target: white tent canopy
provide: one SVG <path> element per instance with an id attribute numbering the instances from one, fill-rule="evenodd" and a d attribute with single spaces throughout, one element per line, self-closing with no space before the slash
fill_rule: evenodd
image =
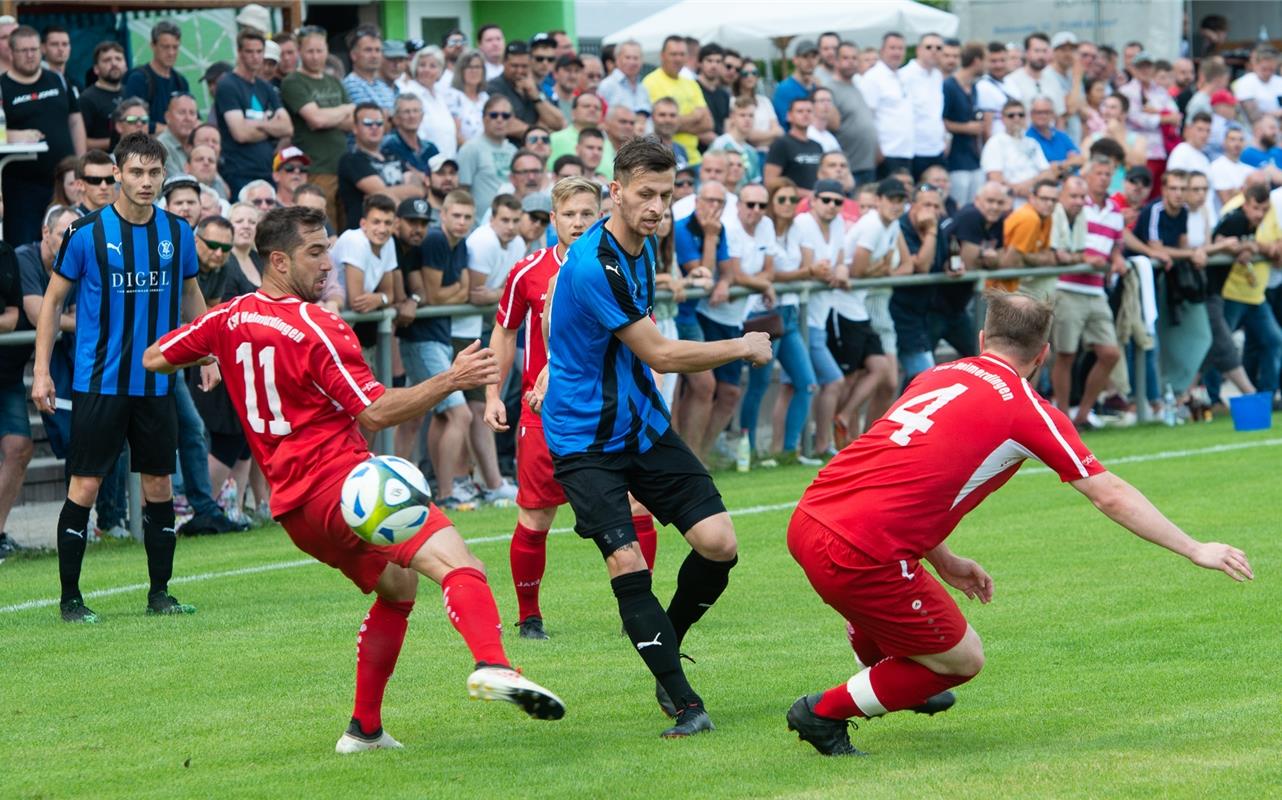
<path id="1" fill-rule="evenodd" d="M 948 37 L 956 33 L 960 21 L 955 15 L 909 0 L 696 0 L 682 0 L 657 13 L 603 38 L 606 44 L 632 40 L 639 42 L 646 54 L 658 54 L 666 36 L 677 34 L 735 49 L 749 57 L 770 58 L 777 55 L 774 39 L 800 36 L 817 37 L 821 32 L 832 31 L 863 46 L 876 46 L 884 33 L 897 30 L 913 42 L 920 35 L 932 32 Z"/>

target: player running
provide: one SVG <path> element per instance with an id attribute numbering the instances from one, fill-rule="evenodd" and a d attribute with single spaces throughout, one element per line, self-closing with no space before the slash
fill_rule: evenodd
<path id="1" fill-rule="evenodd" d="M 1099 510 L 1140 537 L 1240 581 L 1254 577 L 1244 552 L 1228 545 L 1195 541 L 1162 515 L 1136 488 L 1106 470 L 1083 444 L 1068 418 L 1034 392 L 1027 380 L 1047 359 L 1052 307 L 1027 295 L 990 292 L 979 356 L 937 366 L 916 378 L 889 412 L 824 468 L 803 496 L 788 529 L 788 547 L 821 597 L 847 620 L 851 644 L 863 669 L 839 686 L 798 699 L 787 713 L 788 726 L 824 755 L 862 755 L 850 743 L 846 720 L 914 708 L 977 675 L 985 661 L 980 638 L 940 582 L 922 567 L 919 559 L 930 561 L 940 579 L 984 604 L 992 600 L 993 580 L 976 562 L 953 554 L 943 541 L 969 511 L 1013 476 L 1026 458 L 1038 459 L 1089 498 Z M 951 704 L 949 696 L 932 710 Z"/>
<path id="2" fill-rule="evenodd" d="M 524 325 L 526 329 L 517 453 L 518 485 L 518 517 L 510 547 L 510 565 L 518 603 L 518 627 L 521 638 L 547 639 L 538 595 L 546 566 L 546 539 L 559 506 L 568 501 L 554 477 L 552 460 L 544 438 L 542 415 L 526 402 L 548 361 L 543 329 L 545 302 L 569 247 L 599 218 L 600 190 L 597 184 L 580 177 L 560 180 L 552 190 L 553 218 L 558 243 L 529 255 L 511 269 L 500 301 L 491 342 L 500 370 L 499 381 L 486 387 L 486 423 L 498 433 L 509 429 L 501 393 L 514 360 L 517 332 Z M 648 568 L 653 569 L 657 539 L 652 517 L 647 513 L 631 517 Z"/>
<path id="3" fill-rule="evenodd" d="M 708 473 L 670 426 L 668 411 L 650 372 L 700 372 L 742 358 L 760 366 L 772 357 L 768 335 L 752 332 L 738 339 L 707 343 L 667 340 L 650 317 L 654 296 L 657 243 L 654 235 L 672 196 L 675 165 L 672 151 L 653 137 L 633 139 L 619 148 L 610 189 L 615 209 L 610 217 L 591 226 L 570 249 L 557 277 L 549 317 L 549 359 L 546 398 L 542 407 L 544 431 L 555 474 L 576 515 L 576 533 L 596 543 L 605 561 L 626 633 L 658 683 L 657 695 L 677 721 L 661 735 L 672 739 L 713 729 L 702 701 L 686 679 L 678 658 L 682 638 L 724 592 L 738 553 L 733 524 Z M 638 544 L 628 497 L 629 492 L 664 524 L 674 524 L 694 548 L 681 566 L 674 595 L 666 613 L 652 591 L 651 575 Z"/>
<path id="4" fill-rule="evenodd" d="M 339 754 L 402 746 L 382 729 L 381 702 L 404 640 L 421 573 L 442 586 L 447 617 L 463 637 L 477 664 L 466 683 L 472 698 L 513 702 L 538 719 L 559 719 L 565 712 L 557 696 L 512 670 L 500 641 L 501 623 L 481 562 L 473 556 L 447 517 L 433 504 L 429 518 L 417 535 L 397 546 L 377 547 L 357 537 L 344 522 L 339 507 L 341 487 L 347 472 L 371 455 L 356 423 L 373 432 L 426 413 L 452 391 L 494 382 L 498 371 L 492 352 L 474 343 L 459 355 L 449 370 L 410 388 L 384 388 L 363 361 L 356 334 L 338 316 L 314 304 L 323 291 L 331 264 L 323 211 L 294 207 L 270 211 L 258 224 L 255 246 L 265 261 L 262 288 L 217 307 L 149 347 L 144 356 L 145 368 L 163 373 L 213 358 L 223 365 L 226 383 L 255 457 L 271 485 L 272 513 L 300 549 L 342 572 L 364 592 L 378 594 L 358 632 L 355 706 L 350 724 L 335 746 Z"/>

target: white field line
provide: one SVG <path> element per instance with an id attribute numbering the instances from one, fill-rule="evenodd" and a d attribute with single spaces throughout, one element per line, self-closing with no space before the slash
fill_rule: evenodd
<path id="1" fill-rule="evenodd" d="M 1119 457 L 1107 460 L 1107 465 L 1151 462 L 1265 447 L 1282 446 L 1282 437 L 1247 442 L 1224 444 L 1192 449 L 1162 451 L 1154 453 Z M 264 564 L 228 570 L 202 573 L 174 578 L 169 583 L 178 585 L 301 567 L 321 563 L 309 558 Z M 796 508 L 796 502 L 745 507 L 731 511 L 732 516 L 746 516 Z M 0 607 L 0 613 L 12 613 L 58 605 L 58 599 L 44 598 Z M 85 594 L 86 600 L 148 589 L 148 584 L 140 583 L 92 591 Z M 511 534 L 465 538 L 469 545 L 510 541 Z M 1017 475 L 1047 474 L 1051 471 L 1044 466 L 1020 470 Z M 550 534 L 564 534 L 573 531 L 570 527 L 551 528 Z"/>

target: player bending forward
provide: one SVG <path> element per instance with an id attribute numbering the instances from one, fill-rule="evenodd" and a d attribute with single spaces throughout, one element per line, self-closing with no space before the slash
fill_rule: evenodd
<path id="1" fill-rule="evenodd" d="M 788 726 L 825 755 L 860 755 L 848 738 L 847 720 L 918 707 L 941 693 L 976 676 L 985 662 L 981 642 L 941 583 L 919 564 L 924 557 L 943 581 L 986 604 L 992 597 L 992 578 L 974 561 L 954 555 L 943 542 L 963 517 L 1014 475 L 1026 457 L 1037 458 L 1090 499 L 1099 510 L 1140 537 L 1240 581 L 1254 577 L 1244 552 L 1225 544 L 1196 542 L 1163 516 L 1137 489 L 1105 470 L 1078 437 L 1070 420 L 1034 392 L 1027 380 L 1047 358 L 1052 309 L 1027 295 L 990 292 L 979 356 L 937 366 L 916 378 L 889 412 L 823 469 L 803 496 L 788 529 L 788 547 L 819 595 L 847 620 L 850 642 L 864 669 L 837 687 L 797 699 L 787 714 Z"/>
<path id="2" fill-rule="evenodd" d="M 414 537 L 394 547 L 377 547 L 357 537 L 344 522 L 339 507 L 340 489 L 347 473 L 370 455 L 356 422 L 368 430 L 380 430 L 426 413 L 451 392 L 494 382 L 498 371 L 492 352 L 475 343 L 458 355 L 451 369 L 411 388 L 386 388 L 376 381 L 362 358 L 357 336 L 338 316 L 314 304 L 321 294 L 331 267 L 323 211 L 294 207 L 270 211 L 258 224 L 255 247 L 265 260 L 262 289 L 217 307 L 151 345 L 143 356 L 146 368 L 166 374 L 187 365 L 217 360 L 255 457 L 271 485 L 272 513 L 299 548 L 342 572 L 363 591 L 378 594 L 358 632 L 355 704 L 351 722 L 335 746 L 339 754 L 402 746 L 382 729 L 381 700 L 402 646 L 421 573 L 442 586 L 446 613 L 467 644 L 477 664 L 466 683 L 472 697 L 512 702 L 537 719 L 558 719 L 565 713 L 561 699 L 511 669 L 500 640 L 500 618 L 483 569 L 444 514 L 433 505 L 429 519 Z"/>

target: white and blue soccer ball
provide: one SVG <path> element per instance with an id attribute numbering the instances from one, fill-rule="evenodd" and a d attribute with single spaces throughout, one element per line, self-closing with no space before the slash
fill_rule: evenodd
<path id="1" fill-rule="evenodd" d="M 342 487 L 340 505 L 344 520 L 357 536 L 375 545 L 388 546 L 399 544 L 413 537 L 429 518 L 431 493 L 425 477 L 415 465 L 404 459 L 392 456 L 372 456 L 354 468 L 347 476 Z"/>

